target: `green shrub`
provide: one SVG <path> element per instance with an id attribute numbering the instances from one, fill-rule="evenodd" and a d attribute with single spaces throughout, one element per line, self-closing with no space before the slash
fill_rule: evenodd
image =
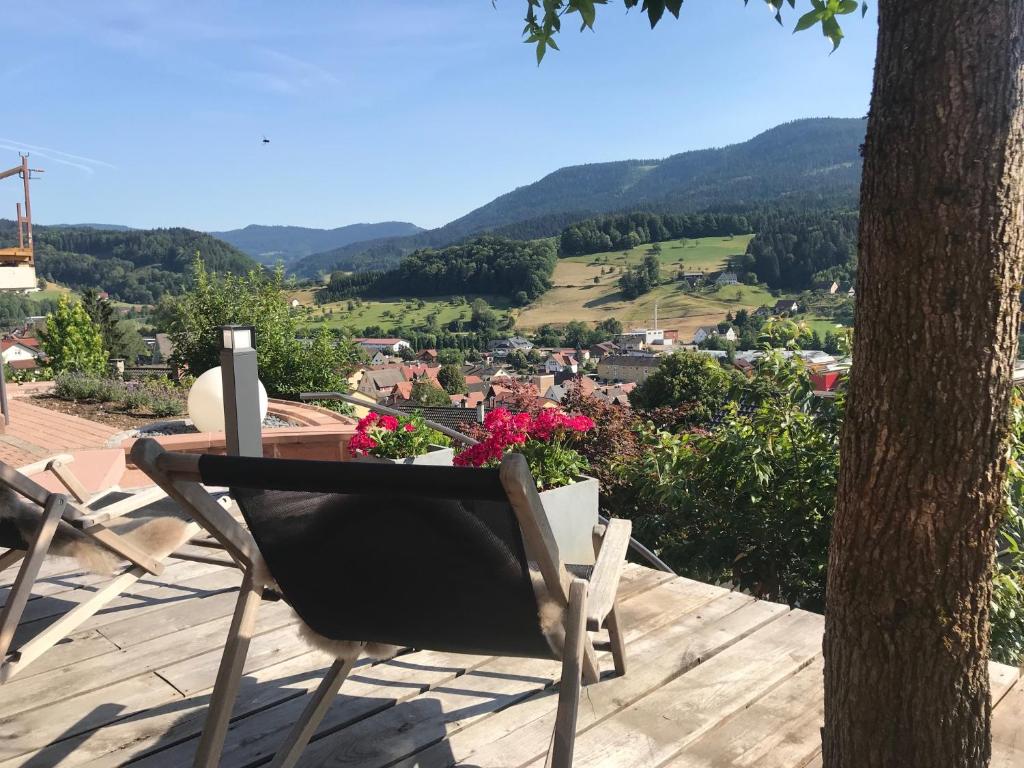
<path id="1" fill-rule="evenodd" d="M 145 389 L 136 387 L 124 391 L 119 402 L 126 410 L 136 412 L 151 412 L 154 402 L 150 392 Z"/>
<path id="2" fill-rule="evenodd" d="M 162 418 L 181 416 L 185 409 L 185 404 L 181 399 L 171 396 L 157 396 L 152 398 L 150 405 L 150 409 L 153 415 Z"/>
<path id="3" fill-rule="evenodd" d="M 56 377 L 54 393 L 59 399 L 76 401 L 119 402 L 125 390 L 123 382 L 112 379 L 76 372 L 62 373 Z"/>

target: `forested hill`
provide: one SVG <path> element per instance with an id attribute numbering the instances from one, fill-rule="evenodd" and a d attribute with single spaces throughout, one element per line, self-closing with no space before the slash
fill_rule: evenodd
<path id="1" fill-rule="evenodd" d="M 402 255 L 418 248 L 444 246 L 481 232 L 495 231 L 512 236 L 517 225 L 526 225 L 530 238 L 555 235 L 571 222 L 586 219 L 597 213 L 647 210 L 680 213 L 713 209 L 734 210 L 781 199 L 800 198 L 803 205 L 855 203 L 860 181 L 859 147 L 864 138 L 865 121 L 855 118 L 814 118 L 782 124 L 738 145 L 680 153 L 661 160 L 631 160 L 573 166 L 560 169 L 534 183 L 514 190 L 440 228 L 409 237 L 373 240 L 309 256 L 294 264 L 296 274 L 311 277 L 337 269 L 358 270 L 393 266 Z"/>
<path id="2" fill-rule="evenodd" d="M 165 293 L 178 293 L 185 287 L 187 271 L 197 250 L 211 271 L 241 273 L 260 267 L 257 263 L 232 246 L 207 234 L 183 228 L 115 231 L 63 226 L 35 226 L 33 230 L 36 248 L 37 275 L 79 290 L 90 287 L 109 292 L 112 298 L 132 303 L 154 303 Z M 11 220 L 0 220 L 0 246 L 16 243 L 16 226 Z"/>
<path id="3" fill-rule="evenodd" d="M 269 226 L 252 224 L 241 229 L 209 233 L 234 246 L 262 263 L 272 265 L 281 261 L 287 266 L 304 256 L 337 248 L 353 243 L 382 238 L 410 236 L 425 230 L 409 222 L 387 221 L 376 223 L 360 223 L 329 229 L 323 229 L 293 226 Z"/>

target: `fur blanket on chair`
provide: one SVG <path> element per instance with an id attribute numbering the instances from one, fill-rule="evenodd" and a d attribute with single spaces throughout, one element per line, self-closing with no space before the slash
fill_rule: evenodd
<path id="1" fill-rule="evenodd" d="M 104 575 L 112 575 L 126 562 L 120 555 L 108 549 L 84 533 L 67 525 L 59 525 L 48 551 L 52 555 L 73 558 L 83 570 Z M 111 529 L 130 543 L 148 553 L 158 551 L 164 552 L 175 548 L 183 542 L 187 522 L 179 518 L 166 516 L 148 517 L 123 518 Z M 14 524 L 26 544 L 31 544 L 39 525 L 41 509 L 8 487 L 0 487 L 0 521 L 8 521 Z"/>

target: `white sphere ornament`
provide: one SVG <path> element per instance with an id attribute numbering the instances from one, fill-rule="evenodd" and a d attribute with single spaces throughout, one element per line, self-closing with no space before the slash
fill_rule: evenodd
<path id="1" fill-rule="evenodd" d="M 199 432 L 225 432 L 225 421 L 222 376 L 222 369 L 218 366 L 203 373 L 195 381 L 189 391 L 187 402 L 188 415 Z M 268 397 L 263 383 L 257 380 L 260 417 L 261 424 L 266 417 L 268 410 Z"/>

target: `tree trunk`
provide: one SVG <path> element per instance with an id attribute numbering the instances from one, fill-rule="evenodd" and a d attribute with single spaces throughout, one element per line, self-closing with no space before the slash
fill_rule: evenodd
<path id="1" fill-rule="evenodd" d="M 841 469 L 829 567 L 826 630 L 824 765 L 828 768 L 920 768 L 986 766 L 991 753 L 988 673 L 988 610 L 995 532 L 1003 512 L 1001 491 L 1006 465 L 1007 410 L 1017 346 L 1024 240 L 1024 0 L 880 0 L 878 46 L 862 186 L 854 366 L 841 449 Z"/>

